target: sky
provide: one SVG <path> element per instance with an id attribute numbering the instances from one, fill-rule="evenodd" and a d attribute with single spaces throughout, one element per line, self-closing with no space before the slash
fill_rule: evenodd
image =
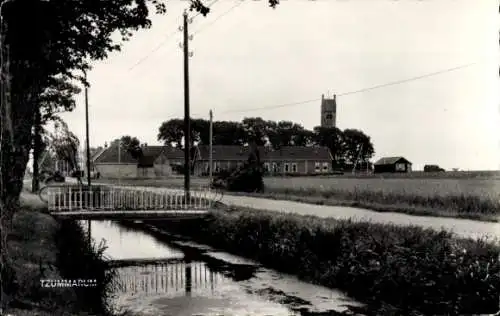
<path id="1" fill-rule="evenodd" d="M 498 41 L 500 23 L 497 0 L 282 0 L 277 9 L 270 9 L 266 0 L 209 0 L 204 3 L 214 2 L 208 17 L 196 16 L 189 26 L 189 33 L 194 35 L 188 46 L 193 55 L 189 60 L 191 113 L 193 117 L 208 119 L 209 109 L 214 111 L 214 120 L 241 121 L 244 117 L 259 116 L 267 120 L 291 120 L 311 129 L 320 123 L 320 96 L 337 94 L 337 127 L 360 129 L 371 137 L 375 148 L 375 159 L 385 156 L 403 156 L 412 162 L 414 169 L 422 169 L 424 164 L 437 164 L 446 169 L 457 168 L 464 170 L 500 170 L 500 96 L 498 67 L 500 56 Z M 136 32 L 130 41 L 125 43 L 121 52 L 112 53 L 105 61 L 95 62 L 88 76 L 91 86 L 89 90 L 90 140 L 92 148 L 123 135 L 135 136 L 150 145 L 159 144 L 157 140 L 158 128 L 163 121 L 183 117 L 184 96 L 183 79 L 182 33 L 178 29 L 182 22 L 182 12 L 189 2 L 180 0 L 169 0 L 167 6 L 167 15 L 152 16 L 153 27 Z M 84 144 L 85 134 L 84 93 L 77 96 L 77 109 L 62 116 Z M 469 66 L 414 80 L 357 93 L 351 92 L 434 73 L 465 65 Z M 280 107 L 275 106 L 309 100 L 314 101 Z"/>

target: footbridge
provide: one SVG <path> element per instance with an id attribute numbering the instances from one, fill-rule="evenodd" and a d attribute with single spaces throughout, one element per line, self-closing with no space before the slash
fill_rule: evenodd
<path id="1" fill-rule="evenodd" d="M 208 188 L 204 190 L 197 190 L 187 194 L 183 191 L 154 191 L 141 189 L 117 187 L 103 185 L 87 187 L 76 185 L 45 186 L 40 192 L 40 198 L 47 204 L 49 214 L 61 218 L 69 218 L 79 220 L 106 219 L 117 220 L 168 219 L 188 219 L 204 217 L 212 210 L 216 202 L 222 198 L 221 193 Z"/>

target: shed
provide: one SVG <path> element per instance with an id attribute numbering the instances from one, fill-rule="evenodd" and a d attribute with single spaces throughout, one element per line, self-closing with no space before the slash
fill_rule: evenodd
<path id="1" fill-rule="evenodd" d="M 380 159 L 374 163 L 374 173 L 404 173 L 411 172 L 412 163 L 403 157 L 399 156 L 400 157 L 384 157 Z"/>

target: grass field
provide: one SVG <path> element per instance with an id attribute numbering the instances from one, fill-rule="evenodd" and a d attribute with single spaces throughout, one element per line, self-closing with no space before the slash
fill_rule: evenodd
<path id="1" fill-rule="evenodd" d="M 270 198 L 292 200 L 309 203 L 318 204 L 360 207 L 382 212 L 387 211 L 419 215 L 466 218 L 489 221 L 497 221 L 500 217 L 500 179 L 477 174 L 474 178 L 446 177 L 438 178 L 437 175 L 426 177 L 409 177 L 395 176 L 387 178 L 375 177 L 366 178 L 340 177 L 266 177 L 264 181 L 266 190 L 265 194 L 252 194 L 250 195 Z M 174 177 L 169 179 L 121 179 L 121 184 L 162 187 L 183 187 L 183 177 Z M 191 182 L 193 188 L 208 186 L 208 178 L 193 178 Z M 117 183 L 117 180 L 102 180 L 106 182 Z"/>

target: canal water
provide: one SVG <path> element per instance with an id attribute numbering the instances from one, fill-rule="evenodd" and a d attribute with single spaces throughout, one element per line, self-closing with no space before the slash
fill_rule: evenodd
<path id="1" fill-rule="evenodd" d="M 296 277 L 280 273 L 263 267 L 257 263 L 226 253 L 217 251 L 207 246 L 176 240 L 160 240 L 145 231 L 123 226 L 115 222 L 107 221 L 92 221 L 92 238 L 98 243 L 104 239 L 107 247 L 105 254 L 110 259 L 119 260 L 121 265 L 117 270 L 116 286 L 109 301 L 118 312 L 126 311 L 133 315 L 147 316 L 152 315 L 192 316 L 225 315 L 259 316 L 276 315 L 284 316 L 313 315 L 340 315 L 361 305 L 338 291 L 300 281 Z M 139 261 L 144 258 L 158 259 L 156 263 Z M 81 223 L 86 228 L 86 223 Z"/>

